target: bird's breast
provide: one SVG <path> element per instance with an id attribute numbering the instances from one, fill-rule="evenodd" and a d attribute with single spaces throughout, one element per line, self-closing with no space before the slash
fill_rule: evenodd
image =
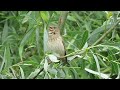
<path id="1" fill-rule="evenodd" d="M 55 53 L 61 55 L 59 56 L 64 56 L 65 50 L 64 51 L 64 46 L 62 42 L 62 39 L 61 38 L 57 38 L 52 40 L 48 39 L 47 47 L 48 45 L 48 51 L 52 52 L 50 53 Z"/>

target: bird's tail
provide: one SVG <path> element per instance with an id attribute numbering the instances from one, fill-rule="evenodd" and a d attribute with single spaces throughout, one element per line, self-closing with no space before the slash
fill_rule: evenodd
<path id="1" fill-rule="evenodd" d="M 70 65 L 67 60 L 67 57 L 66 57 L 64 58 L 63 59 L 63 65 L 67 65 L 65 64 Z M 65 50 L 65 54 L 66 56 L 66 52 Z"/>

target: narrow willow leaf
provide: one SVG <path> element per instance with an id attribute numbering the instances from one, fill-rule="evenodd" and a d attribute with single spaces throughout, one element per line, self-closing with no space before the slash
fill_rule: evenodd
<path id="1" fill-rule="evenodd" d="M 110 20 L 106 21 L 105 21 L 101 27 L 99 27 L 92 32 L 89 37 L 88 43 L 91 44 L 92 44 L 100 37 L 100 33 L 104 32 L 104 31 L 109 29 L 111 27 Z"/>
<path id="2" fill-rule="evenodd" d="M 120 79 L 120 68 L 118 64 L 118 77 L 117 75 L 116 79 Z"/>
<path id="3" fill-rule="evenodd" d="M 22 61 L 22 58 L 23 46 L 20 46 L 19 49 L 19 53 L 21 61 Z"/>
<path id="4" fill-rule="evenodd" d="M 25 77 L 23 69 L 19 66 L 21 75 L 21 79 L 25 79 Z"/>
<path id="5" fill-rule="evenodd" d="M 5 39 L 6 41 L 6 37 L 8 36 L 8 22 L 6 21 L 4 25 L 4 26 L 2 34 L 2 45 Z"/>
<path id="6" fill-rule="evenodd" d="M 71 21 L 75 21 L 76 23 L 76 19 L 72 16 L 68 15 L 67 18 L 67 19 Z"/>
<path id="7" fill-rule="evenodd" d="M 5 75 L 0 74 L 0 79 L 7 79 Z"/>
<path id="8" fill-rule="evenodd" d="M 88 31 L 86 30 L 83 35 L 82 38 L 80 45 L 80 48 L 81 50 L 86 43 L 88 38 Z"/>
<path id="9" fill-rule="evenodd" d="M 39 32 L 39 28 L 36 28 L 36 42 L 38 55 L 40 56 L 40 41 L 39 43 L 40 39 Z"/>
<path id="10" fill-rule="evenodd" d="M 82 49 L 84 49 L 88 47 L 88 43 L 86 42 L 83 47 Z"/>
<path id="11" fill-rule="evenodd" d="M 91 51 L 96 63 L 97 68 L 100 76 L 101 76 L 100 71 L 100 67 L 98 59 L 96 55 L 92 53 L 94 52 Z"/>
<path id="12" fill-rule="evenodd" d="M 49 77 L 47 73 L 45 73 L 44 78 L 45 79 L 49 79 Z"/>
<path id="13" fill-rule="evenodd" d="M 61 69 L 58 70 L 58 74 L 61 78 L 65 78 L 65 72 Z M 58 78 L 60 77 L 55 77 Z"/>
<path id="14" fill-rule="evenodd" d="M 117 60 L 117 58 L 115 56 L 114 52 L 111 51 L 113 50 L 108 50 L 109 55 L 108 58 L 110 60 Z"/>
<path id="15" fill-rule="evenodd" d="M 74 11 L 73 13 L 76 18 L 80 21 L 85 24 L 85 22 L 82 18 L 82 17 L 77 14 L 78 13 Z"/>
<path id="16" fill-rule="evenodd" d="M 45 59 L 44 68 L 44 69 L 47 73 L 48 67 L 48 63 L 47 59 Z"/>
<path id="17" fill-rule="evenodd" d="M 10 56 L 10 50 L 8 44 L 7 47 L 5 47 L 4 57 L 5 61 L 5 68 L 9 69 L 8 68 L 12 65 L 12 62 Z"/>
<path id="18" fill-rule="evenodd" d="M 68 47 L 67 45 L 67 49 L 70 49 L 70 46 L 75 44 L 72 43 L 74 43 L 78 35 L 79 34 L 76 34 L 71 41 L 70 40 Z"/>
<path id="19" fill-rule="evenodd" d="M 29 20 L 30 16 L 30 15 L 32 12 L 33 11 L 29 11 L 25 16 L 22 22 L 22 24 L 23 24 Z"/>
<path id="20" fill-rule="evenodd" d="M 48 55 L 49 59 L 53 62 L 59 62 L 59 60 L 57 60 L 57 57 L 53 55 Z"/>
<path id="21" fill-rule="evenodd" d="M 82 56 L 78 55 L 73 55 L 75 56 L 67 57 L 67 60 L 72 61 L 70 60 L 75 60 L 73 59 L 77 57 L 78 58 L 82 58 Z"/>
<path id="22" fill-rule="evenodd" d="M 35 69 L 35 71 L 30 74 L 27 78 L 27 79 L 31 79 L 37 75 L 40 70 L 41 69 Z"/>
<path id="23" fill-rule="evenodd" d="M 2 62 L 0 68 L 0 72 L 1 72 L 5 63 L 5 59 L 0 55 L 0 57 L 2 60 Z"/>
<path id="24" fill-rule="evenodd" d="M 108 67 L 106 63 L 103 61 L 106 61 L 107 58 L 99 54 L 96 55 L 98 55 L 102 57 L 103 58 L 98 57 L 99 61 L 100 59 L 101 64 L 105 66 L 106 67 Z"/>
<path id="25" fill-rule="evenodd" d="M 102 73 L 98 74 L 100 73 L 87 68 L 85 68 L 86 71 L 92 74 L 98 75 L 99 76 L 103 78 L 104 79 L 112 79 L 108 77 L 110 76 Z M 101 75 L 102 76 L 100 76 L 100 75 Z"/>
<path id="26" fill-rule="evenodd" d="M 22 61 L 22 54 L 24 45 L 27 43 L 30 38 L 33 38 L 31 36 L 33 33 L 34 29 L 31 30 L 25 35 L 20 44 L 19 49 L 19 54 Z"/>
<path id="27" fill-rule="evenodd" d="M 118 61 L 116 57 L 115 56 L 114 52 L 111 51 L 113 50 L 108 50 L 108 54 L 109 52 L 108 57 L 108 59 L 112 62 L 110 63 L 111 67 L 111 76 L 115 75 L 113 74 L 117 75 L 119 71 L 118 68 L 119 63 L 118 65 L 119 61 L 117 64 L 115 61 Z"/>
<path id="28" fill-rule="evenodd" d="M 49 19 L 47 23 L 46 22 L 46 27 L 48 27 L 49 23 L 51 23 L 52 18 L 54 13 L 54 11 L 49 11 Z"/>
<path id="29" fill-rule="evenodd" d="M 12 38 L 15 36 L 12 35 L 10 35 L 6 37 L 2 43 L 3 45 L 6 41 L 6 43 L 11 43 L 12 42 Z"/>
<path id="30" fill-rule="evenodd" d="M 32 64 L 21 64 L 27 66 L 32 66 Z"/>
<path id="31" fill-rule="evenodd" d="M 51 77 L 49 73 L 47 71 L 44 78 L 45 79 L 51 79 Z"/>
<path id="32" fill-rule="evenodd" d="M 58 72 L 56 69 L 52 68 L 48 68 L 49 73 L 56 75 L 57 75 L 57 71 Z"/>
<path id="33" fill-rule="evenodd" d="M 48 11 L 41 11 L 40 14 L 43 20 L 46 22 L 49 20 L 50 16 Z"/>
<path id="34" fill-rule="evenodd" d="M 63 68 L 62 71 L 64 72 L 65 76 L 65 78 L 69 78 L 68 79 L 72 77 L 73 76 L 69 75 L 69 71 L 71 73 L 70 69 L 68 68 Z M 73 74 L 73 73 L 72 72 L 72 74 Z"/>
<path id="35" fill-rule="evenodd" d="M 77 71 L 73 68 L 69 70 L 71 73 L 73 77 L 71 78 L 77 79 L 78 77 Z"/>
<path id="36" fill-rule="evenodd" d="M 52 18 L 52 16 L 54 12 L 55 11 L 49 11 L 50 18 L 51 16 Z"/>
<path id="37" fill-rule="evenodd" d="M 104 47 L 109 48 L 113 48 L 119 51 L 120 51 L 120 48 L 118 46 L 106 45 L 102 45 L 100 44 L 93 47 Z"/>
<path id="38" fill-rule="evenodd" d="M 48 40 L 48 34 L 46 29 L 46 25 L 44 25 L 44 38 L 43 36 L 44 40 L 43 38 L 44 48 L 44 52 L 48 51 L 47 50 L 47 45 L 46 44 Z"/>
<path id="39" fill-rule="evenodd" d="M 14 67 L 10 67 L 11 72 L 12 72 L 14 80 L 16 77 L 17 79 L 15 71 L 13 68 Z"/>
<path id="40" fill-rule="evenodd" d="M 33 32 L 34 32 L 34 29 L 30 29 L 32 30 L 28 30 L 30 31 L 25 35 L 20 44 L 21 46 L 26 44 L 31 37 Z"/>

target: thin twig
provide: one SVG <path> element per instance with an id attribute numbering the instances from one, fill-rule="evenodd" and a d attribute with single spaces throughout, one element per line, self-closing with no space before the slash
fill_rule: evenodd
<path id="1" fill-rule="evenodd" d="M 86 52 L 86 49 L 82 50 L 78 50 L 69 54 L 68 54 L 64 56 L 59 57 L 59 58 L 63 58 L 75 55 L 76 54 L 82 54 Z"/>
<path id="2" fill-rule="evenodd" d="M 34 79 L 36 79 L 39 74 L 45 69 L 43 68 L 41 69 L 40 70 L 33 78 Z"/>
<path id="3" fill-rule="evenodd" d="M 41 68 L 39 72 L 32 78 L 35 79 L 36 79 L 39 74 L 45 69 L 43 68 Z M 53 62 L 48 62 L 48 64 L 52 63 Z"/>
<path id="4" fill-rule="evenodd" d="M 58 22 L 58 26 L 60 30 L 63 30 L 67 16 L 69 12 L 70 11 L 61 11 L 61 14 Z"/>
<path id="5" fill-rule="evenodd" d="M 112 31 L 115 26 L 120 22 L 120 20 L 118 20 L 113 26 L 100 37 L 96 42 L 91 45 L 93 46 L 97 44 L 103 40 L 107 35 L 108 34 Z"/>

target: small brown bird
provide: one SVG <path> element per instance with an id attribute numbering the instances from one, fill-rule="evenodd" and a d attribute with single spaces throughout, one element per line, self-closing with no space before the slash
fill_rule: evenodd
<path id="1" fill-rule="evenodd" d="M 62 38 L 60 34 L 60 31 L 58 27 L 56 26 L 49 26 L 48 35 L 48 40 L 47 45 L 48 51 L 52 53 L 59 58 L 66 55 L 66 53 Z M 66 62 L 67 64 L 67 58 L 65 57 L 66 58 L 61 58 L 61 59 L 65 65 Z"/>

